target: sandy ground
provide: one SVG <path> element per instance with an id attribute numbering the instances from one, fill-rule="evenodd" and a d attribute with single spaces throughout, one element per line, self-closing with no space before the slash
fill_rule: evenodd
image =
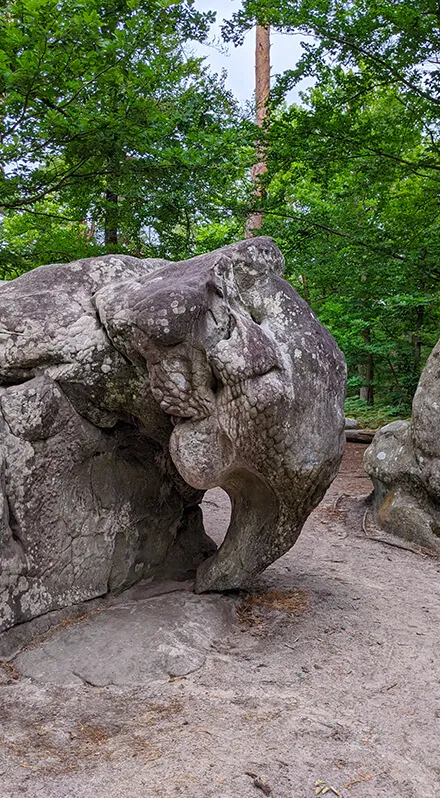
<path id="1" fill-rule="evenodd" d="M 268 793 L 275 798 L 312 798 L 315 794 L 360 798 L 433 798 L 440 791 L 440 561 L 368 539 L 362 529 L 346 523 L 338 495 L 368 493 L 370 485 L 360 466 L 364 446 L 349 444 L 339 475 L 292 550 L 263 574 L 251 594 L 194 597 L 189 585 L 164 587 L 164 595 L 153 595 L 140 587 L 73 623 L 62 624 L 34 642 L 2 668 L 0 692 L 0 798 L 178 798 L 256 798 Z M 219 539 L 224 532 L 230 508 L 222 491 L 209 493 L 205 506 L 207 526 Z"/>

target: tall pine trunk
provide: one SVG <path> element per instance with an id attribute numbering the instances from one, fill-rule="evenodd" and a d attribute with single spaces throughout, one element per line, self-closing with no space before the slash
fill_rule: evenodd
<path id="1" fill-rule="evenodd" d="M 111 252 L 118 242 L 119 213 L 118 204 L 118 195 L 120 164 L 117 132 L 113 130 L 108 136 L 109 156 L 107 161 L 108 175 L 108 181 L 112 186 L 107 187 L 105 195 L 104 237 L 105 245 Z M 117 3 L 103 4 L 103 33 L 110 38 L 116 35 L 118 20 Z M 109 83 L 109 103 L 114 113 L 118 111 L 118 94 L 116 84 Z M 109 56 L 109 67 L 116 65 L 116 55 L 113 51 Z"/>
<path id="2" fill-rule="evenodd" d="M 270 26 L 256 25 L 256 32 L 255 68 L 256 124 L 262 130 L 267 120 L 270 85 Z M 267 154 L 262 137 L 256 141 L 256 162 L 252 168 L 251 177 L 255 206 L 261 205 L 262 193 L 261 178 L 267 170 Z M 249 238 L 257 234 L 262 225 L 262 210 L 258 210 L 248 216 L 245 229 L 245 237 Z"/>
<path id="3" fill-rule="evenodd" d="M 363 383 L 360 388 L 360 398 L 366 400 L 369 405 L 374 405 L 374 388 L 373 384 L 374 376 L 374 361 L 373 354 L 367 350 L 364 363 L 360 364 L 358 370 L 359 376 Z M 362 334 L 364 341 L 367 346 L 371 344 L 371 330 L 369 326 L 363 329 Z"/>
<path id="4" fill-rule="evenodd" d="M 118 241 L 118 195 L 110 189 L 106 189 L 105 230 L 105 245 L 110 246 L 117 245 Z"/>
<path id="5" fill-rule="evenodd" d="M 424 306 L 422 305 L 416 308 L 416 322 L 414 331 L 412 335 L 414 370 L 417 383 L 419 381 L 421 370 L 421 362 L 422 344 L 421 333 L 424 316 Z"/>

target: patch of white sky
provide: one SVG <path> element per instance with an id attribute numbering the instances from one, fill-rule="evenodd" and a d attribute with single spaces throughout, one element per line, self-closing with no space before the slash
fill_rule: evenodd
<path id="1" fill-rule="evenodd" d="M 214 3 L 210 0 L 195 0 L 196 9 L 204 12 L 213 10 L 216 14 L 216 23 L 211 27 L 210 44 L 198 44 L 194 46 L 195 53 L 206 58 L 206 62 L 212 72 L 220 73 L 224 68 L 227 73 L 226 85 L 243 105 L 252 99 L 255 83 L 255 29 L 250 30 L 245 37 L 243 45 L 236 47 L 231 43 L 226 44 L 221 38 L 221 27 L 225 19 L 230 19 L 235 11 L 239 10 L 241 6 L 241 0 L 218 0 Z M 271 30 L 271 70 L 272 78 L 288 69 L 294 68 L 302 54 L 301 41 L 305 36 L 290 34 L 285 34 Z M 300 92 L 313 83 L 312 79 L 305 79 L 286 96 L 287 103 L 298 101 Z"/>

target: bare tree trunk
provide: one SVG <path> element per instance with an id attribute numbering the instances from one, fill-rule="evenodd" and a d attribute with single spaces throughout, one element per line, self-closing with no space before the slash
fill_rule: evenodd
<path id="1" fill-rule="evenodd" d="M 110 189 L 106 189 L 105 232 L 105 246 L 117 245 L 118 241 L 118 196 Z"/>
<path id="2" fill-rule="evenodd" d="M 366 359 L 365 363 L 359 366 L 359 375 L 364 383 L 360 388 L 360 398 L 366 400 L 369 405 L 374 405 L 374 388 L 373 384 L 374 374 L 374 360 L 371 352 L 366 352 Z M 370 327 L 366 327 L 363 331 L 364 342 L 368 345 L 371 343 L 371 332 Z"/>
<path id="3" fill-rule="evenodd" d="M 84 227 L 83 236 L 87 241 L 89 241 L 94 238 L 96 228 L 96 224 L 95 221 L 92 221 L 89 228 L 87 218 L 84 218 L 82 224 L 83 222 Z"/>
<path id="4" fill-rule="evenodd" d="M 255 73 L 256 97 L 256 123 L 261 130 L 264 126 L 267 118 L 270 87 L 270 26 L 256 25 Z M 267 155 L 264 144 L 260 138 L 256 143 L 256 160 L 251 173 L 255 203 L 260 204 L 262 197 L 261 177 L 267 170 Z M 253 237 L 262 225 L 262 211 L 250 214 L 246 222 L 245 233 L 246 238 Z"/>
<path id="5" fill-rule="evenodd" d="M 412 336 L 412 341 L 414 356 L 414 370 L 418 383 L 421 371 L 421 354 L 422 348 L 421 331 L 424 315 L 424 305 L 416 307 L 416 326 Z"/>
<path id="6" fill-rule="evenodd" d="M 301 280 L 303 285 L 304 295 L 306 301 L 310 306 L 310 294 L 308 282 L 307 277 L 304 275 L 300 275 Z"/>

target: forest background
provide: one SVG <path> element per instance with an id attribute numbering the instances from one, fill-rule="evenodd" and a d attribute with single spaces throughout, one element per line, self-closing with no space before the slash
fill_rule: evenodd
<path id="1" fill-rule="evenodd" d="M 249 213 L 263 210 L 262 234 L 272 235 L 286 257 L 286 276 L 336 338 L 348 361 L 348 411 L 371 424 L 407 414 L 423 365 L 439 334 L 440 222 L 440 4 L 434 0 L 246 0 L 223 26 L 224 41 L 238 44 L 256 22 L 302 38 L 302 56 L 287 71 L 273 78 L 264 142 L 268 165 L 258 197 L 250 182 L 257 133 L 251 104 L 242 107 L 225 85 L 225 75 L 211 73 L 208 61 L 194 55 L 194 45 L 209 40 L 215 12 L 199 12 L 192 0 L 11 0 L 0 7 L 0 279 L 10 279 L 38 265 L 107 253 L 126 253 L 139 257 L 186 258 L 243 238 Z M 306 77 L 311 85 L 294 104 L 285 101 L 294 86 L 303 85 Z"/>

